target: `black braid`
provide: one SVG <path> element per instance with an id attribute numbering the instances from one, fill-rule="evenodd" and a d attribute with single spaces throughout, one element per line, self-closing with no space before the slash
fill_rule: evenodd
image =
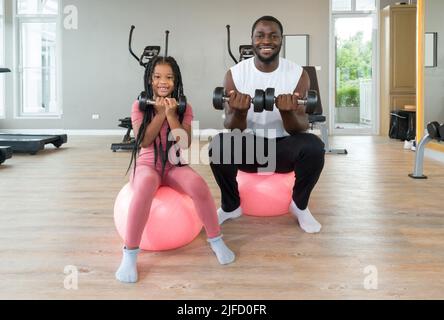
<path id="1" fill-rule="evenodd" d="M 166 57 L 158 56 L 153 58 L 147 66 L 144 73 L 144 82 L 145 92 L 147 93 L 147 97 L 151 98 L 154 96 L 152 86 L 152 78 L 155 66 L 158 64 L 167 64 L 171 66 L 174 76 L 174 90 L 172 93 L 172 97 L 178 101 L 180 96 L 184 95 L 183 83 L 180 69 L 176 61 L 173 57 Z M 135 141 L 135 148 L 133 149 L 130 163 L 127 172 L 128 173 L 134 161 L 134 174 L 136 169 L 136 160 L 139 154 L 141 148 L 141 144 L 147 129 L 155 114 L 154 108 L 149 108 L 144 114 L 143 120 L 136 138 Z M 162 177 L 168 160 L 168 154 L 171 147 L 177 143 L 168 139 L 171 130 L 168 126 L 167 135 L 167 140 L 166 151 L 163 150 L 161 138 L 159 133 L 154 142 L 154 147 L 155 157 L 154 164 L 157 165 L 158 156 L 160 151 L 160 156 L 162 163 Z M 184 117 L 184 113 L 179 114 L 179 122 L 182 124 Z M 159 145 L 159 151 L 157 145 L 157 140 L 159 140 Z M 178 166 L 181 166 L 180 162 Z"/>

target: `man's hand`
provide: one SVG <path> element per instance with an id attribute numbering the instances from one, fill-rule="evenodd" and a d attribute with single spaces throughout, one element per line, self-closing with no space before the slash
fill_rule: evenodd
<path id="1" fill-rule="evenodd" d="M 295 92 L 297 93 L 291 94 L 286 94 L 280 95 L 276 98 L 275 103 L 277 108 L 282 112 L 296 111 L 296 114 L 301 115 L 305 114 L 307 108 L 303 105 L 299 105 L 297 100 L 301 99 L 299 93 Z"/>
<path id="2" fill-rule="evenodd" d="M 231 90 L 228 94 L 229 99 L 228 104 L 231 109 L 240 113 L 247 113 L 250 108 L 251 104 L 251 100 L 252 100 L 250 96 L 245 94 L 242 94 L 234 90 Z"/>

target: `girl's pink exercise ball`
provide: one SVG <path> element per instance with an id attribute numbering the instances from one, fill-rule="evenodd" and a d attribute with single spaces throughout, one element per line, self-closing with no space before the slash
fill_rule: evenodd
<path id="1" fill-rule="evenodd" d="M 169 187 L 161 186 L 158 190 L 153 200 L 148 220 L 144 229 L 140 246 L 141 249 L 152 251 L 162 251 L 174 249 L 187 245 L 197 237 L 202 228 L 202 223 L 196 212 L 192 199 L 188 196 L 177 191 Z M 117 230 L 122 239 L 125 239 L 127 230 L 126 229 L 129 206 L 133 195 L 133 191 L 129 182 L 122 189 L 117 196 L 114 207 L 114 219 Z"/>

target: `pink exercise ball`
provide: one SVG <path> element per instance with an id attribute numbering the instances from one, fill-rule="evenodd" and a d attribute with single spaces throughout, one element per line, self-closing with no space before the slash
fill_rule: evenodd
<path id="1" fill-rule="evenodd" d="M 287 214 L 292 200 L 292 194 L 295 181 L 295 173 L 281 174 L 274 173 L 265 175 L 256 173 L 248 173 L 239 171 L 237 177 L 238 186 L 241 202 L 241 206 L 244 214 L 252 216 L 277 216 Z"/>
<path id="2" fill-rule="evenodd" d="M 159 188 L 153 200 L 148 220 L 143 233 L 140 248 L 144 250 L 153 251 L 162 251 L 174 249 L 187 245 L 197 237 L 202 228 L 202 223 L 196 212 L 192 199 L 188 196 L 181 193 L 169 187 L 164 186 Z M 130 183 L 127 183 L 117 196 L 114 207 L 114 219 L 117 230 L 122 239 L 126 239 L 126 229 L 129 206 L 133 195 L 133 191 Z"/>

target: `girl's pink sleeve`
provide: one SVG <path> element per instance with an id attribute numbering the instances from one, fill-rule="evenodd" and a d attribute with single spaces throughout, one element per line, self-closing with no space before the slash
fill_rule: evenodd
<path id="1" fill-rule="evenodd" d="M 131 119 L 134 126 L 134 123 L 138 123 L 142 122 L 143 118 L 143 112 L 140 111 L 139 106 L 139 102 L 137 101 L 135 101 L 132 106 L 131 117 Z"/>
<path id="2" fill-rule="evenodd" d="M 192 122 L 194 117 L 193 112 L 191 105 L 188 104 L 184 115 L 183 124 L 187 124 L 187 125 L 191 126 L 191 122 Z"/>

